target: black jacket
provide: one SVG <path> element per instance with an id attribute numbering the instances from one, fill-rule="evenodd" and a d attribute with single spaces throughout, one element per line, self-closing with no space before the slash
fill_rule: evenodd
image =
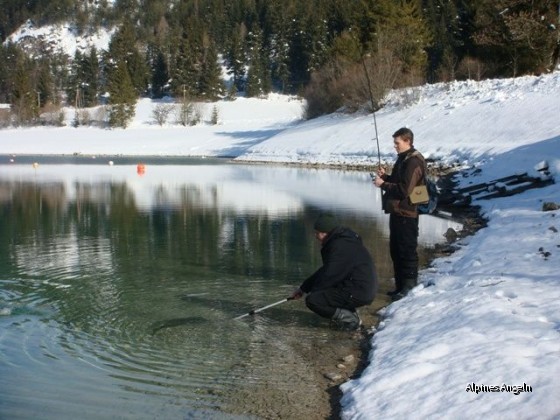
<path id="1" fill-rule="evenodd" d="M 363 244 L 359 235 L 347 228 L 339 227 L 332 231 L 325 241 L 321 249 L 323 264 L 316 272 L 304 281 L 300 288 L 303 292 L 307 293 L 330 288 L 337 288 L 348 292 L 351 298 L 367 304 L 372 302 L 377 290 L 377 279 L 375 267 L 372 257 Z"/>

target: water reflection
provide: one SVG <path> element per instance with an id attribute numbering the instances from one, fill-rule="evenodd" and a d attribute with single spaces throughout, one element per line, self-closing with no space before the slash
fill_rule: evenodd
<path id="1" fill-rule="evenodd" d="M 235 316 L 284 297 L 320 264 L 320 254 L 312 232 L 312 223 L 321 209 L 333 209 L 347 225 L 360 232 L 373 254 L 382 278 L 390 277 L 386 217 L 380 210 L 379 196 L 364 173 L 314 169 L 199 162 L 191 165 L 147 165 L 139 175 L 136 165 L 0 165 L 0 365 L 0 417 L 30 417 L 40 412 L 42 418 L 78 417 L 83 418 L 115 417 L 124 412 L 144 414 L 148 417 L 218 416 L 230 410 L 232 395 L 247 405 L 246 396 L 266 382 L 269 397 L 293 389 L 295 380 L 305 389 L 316 387 L 316 379 L 302 367 L 307 363 L 300 353 L 312 349 L 313 344 L 335 339 L 325 322 L 309 313 L 300 302 L 289 302 L 247 322 L 232 321 Z M 423 220 L 423 244 L 441 240 L 450 223 Z M 284 375 L 286 371 L 297 372 L 298 378 Z M 263 415 L 248 408 L 239 412 Z"/>

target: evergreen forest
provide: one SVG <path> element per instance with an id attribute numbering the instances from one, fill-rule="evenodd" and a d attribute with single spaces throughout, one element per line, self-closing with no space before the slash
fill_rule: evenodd
<path id="1" fill-rule="evenodd" d="M 372 110 L 382 108 L 384 95 L 391 89 L 457 80 L 511 77 L 549 72 L 559 65 L 560 33 L 560 0 L 104 0 L 0 0 L 0 103 L 10 103 L 10 116 L 0 116 L 4 125 L 27 125 L 41 123 L 40 115 L 46 110 L 69 105 L 77 109 L 104 104 L 109 108 L 108 125 L 124 127 L 134 112 L 134 104 L 139 97 L 160 98 L 167 95 L 188 106 L 189 101 L 211 101 L 221 98 L 234 100 L 239 92 L 249 97 L 263 97 L 272 92 L 300 95 L 307 100 L 307 119 L 342 109 L 353 111 L 365 106 Z M 28 21 L 37 26 L 69 23 L 78 36 L 104 29 L 112 34 L 107 50 L 77 50 L 73 57 L 39 40 L 23 40 L 14 45 L 7 38 Z M 221 67 L 226 68 L 231 82 L 225 85 Z"/>

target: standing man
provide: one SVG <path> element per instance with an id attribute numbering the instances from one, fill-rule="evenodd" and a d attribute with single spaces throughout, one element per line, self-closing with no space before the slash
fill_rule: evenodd
<path id="1" fill-rule="evenodd" d="M 316 239 L 321 243 L 321 253 L 323 264 L 315 273 L 305 280 L 299 288 L 293 293 L 292 298 L 297 299 L 306 294 L 305 303 L 310 310 L 323 317 L 331 319 L 341 328 L 347 330 L 356 330 L 362 324 L 356 310 L 359 307 L 370 304 L 373 300 L 377 289 L 377 279 L 374 262 L 370 254 L 363 244 L 359 235 L 348 228 L 342 227 L 334 216 L 328 212 L 320 215 L 314 225 Z"/>
<path id="2" fill-rule="evenodd" d="M 425 183 L 426 171 L 426 165 L 423 157 L 413 146 L 414 137 L 413 132 L 407 128 L 401 128 L 393 134 L 394 144 L 398 157 L 389 176 L 381 167 L 373 184 L 382 189 L 383 199 L 383 210 L 390 215 L 390 253 L 393 264 L 396 289 L 388 293 L 394 301 L 401 299 L 413 288 L 417 285 L 418 269 L 418 258 L 417 249 L 419 225 L 417 206 L 410 202 L 409 197 L 415 187 Z"/>

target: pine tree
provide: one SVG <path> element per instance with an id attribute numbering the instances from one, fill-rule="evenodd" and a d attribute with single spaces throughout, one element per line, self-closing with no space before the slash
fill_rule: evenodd
<path id="1" fill-rule="evenodd" d="M 194 97 L 197 93 L 198 75 L 197 66 L 196 49 L 192 47 L 188 37 L 181 37 L 179 43 L 179 47 L 174 58 L 174 66 L 170 73 L 172 82 L 171 83 L 171 88 L 174 94 L 179 97 Z"/>
<path id="2" fill-rule="evenodd" d="M 109 125 L 112 127 L 119 127 L 126 128 L 130 121 L 134 117 L 135 111 L 135 105 L 137 96 L 128 71 L 125 60 L 120 60 L 113 64 L 110 69 L 108 75 L 109 108 Z"/>
<path id="3" fill-rule="evenodd" d="M 134 27 L 130 21 L 126 20 L 110 40 L 108 54 L 111 60 L 124 60 L 129 75 L 138 96 L 147 90 L 150 77 L 149 67 L 141 55 L 136 46 L 136 36 L 134 32 Z"/>
<path id="4" fill-rule="evenodd" d="M 38 100 L 37 106 L 39 110 L 47 104 L 50 103 L 56 103 L 57 101 L 54 90 L 54 86 L 49 64 L 50 64 L 48 58 L 43 58 L 36 64 L 38 71 L 35 84 L 36 86 L 37 102 Z"/>
<path id="5" fill-rule="evenodd" d="M 84 83 L 82 86 L 83 92 L 83 98 L 84 106 L 89 107 L 94 106 L 98 104 L 99 84 L 100 71 L 98 54 L 96 48 L 92 47 L 89 52 L 89 54 L 83 57 L 82 66 L 82 71 Z"/>
<path id="6" fill-rule="evenodd" d="M 159 43 L 158 41 L 162 41 L 166 36 L 169 26 L 164 15 L 167 13 L 167 1 L 163 0 L 143 0 L 141 12 L 139 17 L 140 21 L 139 30 L 147 41 Z"/>
<path id="7" fill-rule="evenodd" d="M 427 57 L 426 50 L 432 43 L 432 34 L 421 12 L 419 0 L 402 0 L 398 1 L 388 0 L 382 0 L 376 3 L 374 12 L 376 21 L 375 32 L 373 39 L 373 48 L 376 53 L 384 53 L 384 49 L 390 49 L 391 54 L 395 56 L 402 64 L 403 75 L 401 85 L 420 84 L 424 79 L 427 66 Z"/>
<path id="8" fill-rule="evenodd" d="M 274 71 L 275 78 L 280 82 L 281 89 L 281 93 L 288 93 L 292 91 L 292 85 L 290 82 L 289 59 L 289 46 L 285 38 L 281 37 L 279 39 Z"/>
<path id="9" fill-rule="evenodd" d="M 131 54 L 126 61 L 127 67 L 131 81 L 135 89 L 137 95 L 142 95 L 147 93 L 150 80 L 150 72 L 149 67 L 144 59 L 138 50 L 135 47 Z"/>
<path id="10" fill-rule="evenodd" d="M 67 89 L 70 77 L 70 73 L 69 68 L 71 67 L 70 60 L 67 54 L 60 52 L 56 52 L 49 55 L 50 67 L 55 93 L 58 96 Z"/>
<path id="11" fill-rule="evenodd" d="M 465 43 L 461 29 L 461 22 L 458 9 L 454 1 L 425 0 L 424 13 L 427 22 L 431 28 L 433 35 L 433 42 L 427 50 L 429 63 L 428 76 L 428 81 L 450 80 L 455 73 L 456 67 L 462 56 L 461 48 Z"/>
<path id="12" fill-rule="evenodd" d="M 224 89 L 221 77 L 221 68 L 218 63 L 218 57 L 212 42 L 208 40 L 208 44 L 204 50 L 202 61 L 200 76 L 198 84 L 198 96 L 203 97 L 210 100 L 214 100 L 223 95 Z"/>
<path id="13" fill-rule="evenodd" d="M 153 66 L 152 75 L 152 97 L 159 98 L 163 97 L 167 85 L 169 80 L 167 65 L 164 54 L 159 50 L 156 55 L 155 62 Z"/>
<path id="14" fill-rule="evenodd" d="M 285 34 L 280 32 L 274 40 L 273 47 L 273 52 L 272 63 L 273 67 L 272 72 L 273 78 L 279 82 L 281 93 L 287 93 L 290 89 L 289 54 L 289 45 Z"/>
<path id="15" fill-rule="evenodd" d="M 68 98 L 72 105 L 78 108 L 96 106 L 99 90 L 99 86 L 100 68 L 96 49 L 93 47 L 88 54 L 84 54 L 77 50 L 73 60 L 68 86 L 66 90 Z"/>
<path id="16" fill-rule="evenodd" d="M 84 82 L 83 77 L 82 67 L 83 63 L 83 57 L 81 52 L 78 48 L 75 52 L 73 59 L 69 78 L 69 82 L 67 87 L 66 92 L 68 98 L 68 102 L 77 108 L 80 108 L 84 106 L 82 101 L 83 97 L 81 93 L 82 88 L 81 87 Z"/>
<path id="17" fill-rule="evenodd" d="M 309 79 L 309 66 L 312 44 L 311 40 L 307 32 L 306 22 L 302 16 L 298 15 L 293 18 L 290 24 L 288 35 L 289 53 L 289 60 L 290 82 L 293 87 L 297 90 L 306 85 Z"/>
<path id="18" fill-rule="evenodd" d="M 252 97 L 260 96 L 269 93 L 271 89 L 271 79 L 267 52 L 263 45 L 262 32 L 257 27 L 254 32 L 248 34 L 250 48 L 249 49 L 248 58 L 249 69 L 247 75 L 246 92 L 247 96 Z"/>
<path id="19" fill-rule="evenodd" d="M 113 4 L 114 9 L 117 16 L 125 16 L 131 21 L 136 21 L 136 16 L 140 11 L 139 4 L 139 0 L 115 0 Z"/>
<path id="20" fill-rule="evenodd" d="M 328 31 L 328 25 L 326 17 L 323 18 L 314 16 L 314 19 L 309 21 L 310 29 L 310 38 L 312 43 L 308 71 L 312 72 L 320 68 L 324 64 L 326 55 L 329 48 Z"/>
<path id="21" fill-rule="evenodd" d="M 29 59 L 25 58 L 17 63 L 13 80 L 13 86 L 11 106 L 17 124 L 29 124 L 38 118 L 38 103 L 36 98 L 36 94 L 30 75 L 31 64 L 29 63 Z"/>
<path id="22" fill-rule="evenodd" d="M 227 65 L 228 73 L 232 77 L 232 81 L 235 86 L 237 91 L 244 91 L 246 58 L 244 48 L 244 44 L 247 32 L 245 25 L 242 23 L 237 25 L 230 37 L 225 55 Z"/>
<path id="23" fill-rule="evenodd" d="M 558 41 L 558 28 L 554 31 L 558 16 L 558 3 L 548 0 L 536 0 L 529 2 L 521 0 L 496 0 L 482 2 L 477 12 L 475 24 L 477 28 L 474 38 L 481 54 L 484 59 L 493 62 L 498 74 L 508 69 L 511 76 L 532 72 L 540 72 L 552 69 L 554 52 Z"/>
<path id="24" fill-rule="evenodd" d="M 286 93 L 291 90 L 290 79 L 290 67 L 289 28 L 289 18 L 288 14 L 284 8 L 283 2 L 278 0 L 272 0 L 269 4 L 270 23 L 268 24 L 270 28 L 269 32 L 271 77 L 275 86 L 277 86 L 282 93 Z"/>
<path id="25" fill-rule="evenodd" d="M 10 68 L 9 63 L 9 47 L 4 45 L 0 43 L 0 103 L 7 103 L 11 90 L 9 73 L 8 69 Z"/>

